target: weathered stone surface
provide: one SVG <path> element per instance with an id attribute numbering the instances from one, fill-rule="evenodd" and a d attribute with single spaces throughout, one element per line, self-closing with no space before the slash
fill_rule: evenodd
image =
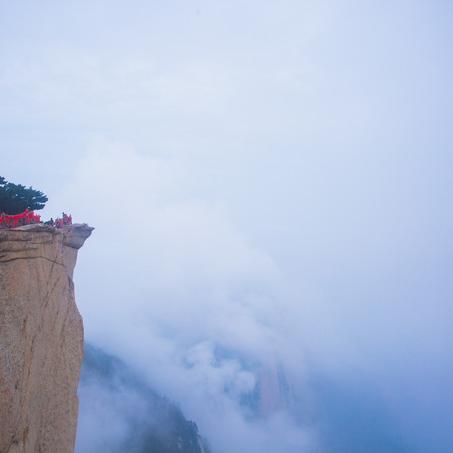
<path id="1" fill-rule="evenodd" d="M 32 225 L 10 230 L 0 230 L 0 453 L 72 453 L 74 448 L 78 408 L 77 389 L 83 353 L 83 327 L 82 320 L 75 303 L 72 277 L 78 250 L 93 229 L 85 225 L 72 225 L 59 230 L 42 225 Z"/>

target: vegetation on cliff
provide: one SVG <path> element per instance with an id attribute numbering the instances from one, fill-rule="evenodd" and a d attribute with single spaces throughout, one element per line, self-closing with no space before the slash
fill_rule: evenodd
<path id="1" fill-rule="evenodd" d="M 27 187 L 20 184 L 15 184 L 7 181 L 4 177 L 0 176 L 0 213 L 11 215 L 14 215 L 22 213 L 27 210 L 31 211 L 43 209 L 48 199 L 44 193 L 31 187 Z"/>

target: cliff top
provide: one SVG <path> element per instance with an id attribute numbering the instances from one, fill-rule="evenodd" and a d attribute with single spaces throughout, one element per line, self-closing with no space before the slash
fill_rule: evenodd
<path id="1" fill-rule="evenodd" d="M 2 242 L 17 241 L 25 241 L 28 239 L 32 240 L 31 236 L 37 233 L 44 233 L 54 235 L 63 235 L 63 244 L 74 249 L 79 249 L 90 235 L 94 228 L 86 224 L 74 224 L 65 226 L 61 228 L 57 228 L 43 224 L 31 224 L 11 229 L 0 229 L 0 250 Z"/>

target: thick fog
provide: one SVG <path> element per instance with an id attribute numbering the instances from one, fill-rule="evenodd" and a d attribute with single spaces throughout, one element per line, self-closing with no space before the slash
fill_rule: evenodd
<path id="1" fill-rule="evenodd" d="M 195 421 L 215 453 L 260 452 L 453 452 L 452 403 L 453 239 L 452 62 L 452 4 L 447 1 L 240 1 L 132 2 L 85 1 L 0 2 L 0 100 L 2 177 L 42 189 L 50 196 L 43 217 L 71 212 L 75 220 L 97 228 L 80 253 L 76 274 L 76 295 L 88 340 L 125 361 L 158 392 L 177 402 L 187 417 Z M 255 413 L 243 400 L 261 386 L 271 393 Z M 88 415 L 84 411 L 79 448 L 93 438 Z M 113 443 L 122 435 L 121 414 L 114 413 L 111 434 Z M 272 392 L 277 374 L 287 383 L 286 394 Z"/>

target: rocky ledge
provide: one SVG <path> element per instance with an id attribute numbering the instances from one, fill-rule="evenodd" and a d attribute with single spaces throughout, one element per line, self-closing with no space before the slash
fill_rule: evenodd
<path id="1" fill-rule="evenodd" d="M 40 224 L 35 224 L 17 228 L 0 230 L 0 453 L 66 453 L 73 452 L 74 448 L 78 410 L 77 390 L 83 353 L 83 328 L 82 319 L 75 303 L 72 277 L 78 250 L 94 229 L 84 224 L 77 224 L 58 229 Z"/>

